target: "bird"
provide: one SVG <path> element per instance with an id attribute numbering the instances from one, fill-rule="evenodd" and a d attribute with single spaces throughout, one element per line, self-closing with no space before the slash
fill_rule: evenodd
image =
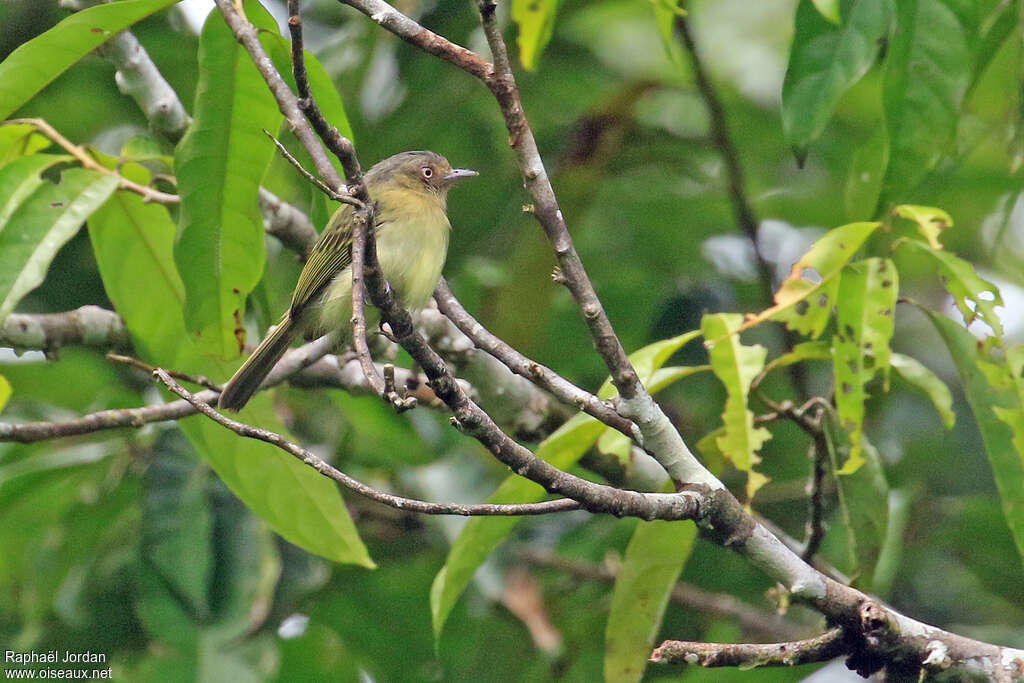
<path id="1" fill-rule="evenodd" d="M 365 186 L 375 206 L 375 223 L 373 231 L 381 272 L 403 304 L 414 311 L 423 307 L 429 300 L 438 282 L 446 258 L 451 228 L 446 212 L 448 190 L 460 180 L 478 175 L 476 171 L 453 167 L 444 156 L 430 151 L 420 150 L 400 152 L 375 164 L 364 176 Z M 218 400 L 219 408 L 231 411 L 241 410 L 297 336 L 309 337 L 336 332 L 339 342 L 351 336 L 351 247 L 355 208 L 346 203 L 336 210 L 314 246 L 300 275 L 288 309 L 245 362 L 224 386 Z"/>

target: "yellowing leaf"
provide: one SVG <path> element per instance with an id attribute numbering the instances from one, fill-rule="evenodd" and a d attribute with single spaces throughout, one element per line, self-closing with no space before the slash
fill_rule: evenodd
<path id="1" fill-rule="evenodd" d="M 731 460 L 736 467 L 748 473 L 748 497 L 752 497 L 758 488 L 768 480 L 752 470 L 754 466 L 761 461 L 757 452 L 772 434 L 763 427 L 754 428 L 753 413 L 746 407 L 751 381 L 763 370 L 767 350 L 760 345 L 750 346 L 742 345 L 736 333 L 741 327 L 743 317 L 738 314 L 715 314 L 703 316 L 701 329 L 706 339 L 717 339 L 709 349 L 711 365 L 715 374 L 726 388 L 727 396 L 723 418 L 725 433 L 717 439 L 717 444 L 723 455 Z"/>
<path id="2" fill-rule="evenodd" d="M 882 224 L 875 222 L 863 222 L 849 224 L 830 231 L 814 243 L 810 250 L 795 263 L 789 276 L 776 293 L 774 306 L 750 317 L 737 331 L 742 331 L 770 319 L 782 321 L 790 329 L 815 338 L 820 335 L 828 321 L 835 300 L 839 274 L 870 234 Z"/>
<path id="3" fill-rule="evenodd" d="M 946 229 L 953 226 L 953 221 L 950 215 L 942 209 L 913 205 L 900 205 L 892 209 L 895 215 L 914 221 L 917 225 L 920 232 L 926 239 L 931 247 L 938 250 L 944 248 L 938 239 L 939 234 Z"/>
<path id="4" fill-rule="evenodd" d="M 512 18 L 518 26 L 519 32 L 517 42 L 520 53 L 520 60 L 524 68 L 531 71 L 535 70 L 541 54 L 552 36 L 555 17 L 558 6 L 560 0 L 513 0 L 511 7 Z"/>
<path id="5" fill-rule="evenodd" d="M 4 376 L 0 375 L 0 412 L 4 408 L 12 393 L 12 388 L 8 380 Z"/>
<path id="6" fill-rule="evenodd" d="M 667 53 L 672 61 L 678 64 L 682 62 L 683 52 L 679 41 L 675 36 L 675 24 L 677 17 L 686 17 L 686 11 L 679 6 L 679 0 L 650 0 L 658 30 Z"/>
<path id="7" fill-rule="evenodd" d="M 813 5 L 818 11 L 821 16 L 830 22 L 839 26 L 841 22 L 839 4 L 839 0 L 812 0 Z"/>
<path id="8" fill-rule="evenodd" d="M 839 288 L 839 304 L 837 308 L 837 327 L 832 350 L 835 379 L 837 412 L 841 425 L 850 433 L 851 447 L 849 458 L 838 474 L 849 474 L 857 470 L 863 462 L 861 440 L 866 394 L 864 385 L 880 371 L 888 378 L 890 350 L 889 346 L 894 330 L 894 311 L 898 289 L 897 270 L 889 259 L 872 258 L 851 265 L 842 272 Z"/>

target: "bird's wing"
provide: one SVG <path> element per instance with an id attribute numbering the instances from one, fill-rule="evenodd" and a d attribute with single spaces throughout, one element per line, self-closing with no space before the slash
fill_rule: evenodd
<path id="1" fill-rule="evenodd" d="M 338 273 L 351 265 L 351 251 L 353 210 L 351 206 L 343 206 L 336 212 L 316 243 L 300 275 L 291 303 L 291 314 L 296 317 L 309 304 L 317 299 L 324 289 Z M 377 235 L 383 223 L 378 219 L 374 231 Z"/>

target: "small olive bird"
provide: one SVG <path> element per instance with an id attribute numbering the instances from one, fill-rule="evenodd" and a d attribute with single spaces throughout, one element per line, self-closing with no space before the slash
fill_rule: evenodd
<path id="1" fill-rule="evenodd" d="M 405 151 L 375 164 L 364 176 L 367 189 L 376 206 L 374 235 L 382 273 L 405 306 L 415 310 L 426 304 L 437 284 L 445 261 L 451 228 L 446 212 L 448 190 L 459 180 L 478 175 L 474 170 L 453 169 L 444 156 L 428 151 Z M 351 336 L 351 249 L 354 208 L 343 204 L 333 215 L 312 251 L 301 273 L 289 308 L 278 323 L 224 387 L 218 405 L 225 410 L 238 411 L 245 405 L 297 335 L 311 336 L 336 332 L 343 339 Z"/>

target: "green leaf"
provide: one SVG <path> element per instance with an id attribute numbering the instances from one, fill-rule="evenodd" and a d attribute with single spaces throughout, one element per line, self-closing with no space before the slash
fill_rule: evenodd
<path id="1" fill-rule="evenodd" d="M 198 333 L 203 345 L 222 358 L 235 358 L 244 346 L 243 319 L 245 298 L 261 278 L 265 260 L 264 230 L 258 206 L 258 185 L 274 149 L 262 130 L 276 130 L 281 118 L 274 100 L 244 48 L 235 39 L 219 12 L 212 12 L 205 24 L 199 46 L 200 81 L 197 90 L 194 122 L 177 148 L 175 163 L 179 185 L 182 232 L 175 249 L 175 258 L 186 289 L 185 321 L 190 332 Z M 246 3 L 248 17 L 260 27 L 276 30 L 276 23 L 257 2 Z"/>
<path id="2" fill-rule="evenodd" d="M 935 250 L 920 242 L 913 240 L 904 240 L 899 244 L 929 256 L 935 260 L 942 277 L 943 285 L 953 298 L 967 325 L 972 324 L 977 318 L 988 325 L 996 336 L 1003 337 L 1003 328 L 995 308 L 1004 304 L 997 286 L 979 277 L 972 264 L 944 250 Z"/>
<path id="3" fill-rule="evenodd" d="M 89 235 L 106 292 L 131 334 L 134 347 L 145 361 L 173 368 L 188 337 L 183 318 L 184 287 L 173 262 L 173 245 L 176 228 L 166 208 L 158 204 L 145 202 L 136 193 L 116 192 L 95 214 L 89 225 Z"/>
<path id="4" fill-rule="evenodd" d="M 0 126 L 0 167 L 22 156 L 31 155 L 50 146 L 52 142 L 44 136 L 36 132 L 35 126 L 31 124 L 6 124 Z"/>
<path id="5" fill-rule="evenodd" d="M 675 35 L 675 23 L 678 17 L 686 17 L 686 11 L 679 6 L 679 0 L 650 0 L 656 24 L 664 47 L 670 59 L 676 64 L 683 64 L 683 52 L 679 41 Z"/>
<path id="6" fill-rule="evenodd" d="M 615 584 L 605 634 L 604 676 L 607 683 L 623 683 L 640 681 L 660 627 L 670 595 L 691 552 L 697 534 L 696 527 L 692 522 L 640 521 L 629 542 Z"/>
<path id="7" fill-rule="evenodd" d="M 853 150 L 843 191 L 846 216 L 856 218 L 874 214 L 878 203 L 887 162 L 888 144 L 884 128 L 876 125 L 871 134 Z"/>
<path id="8" fill-rule="evenodd" d="M 524 68 L 531 71 L 536 69 L 540 56 L 551 38 L 559 0 L 512 0 L 511 9 L 512 20 L 518 25 L 518 35 L 517 42 L 520 53 L 520 60 Z"/>
<path id="9" fill-rule="evenodd" d="M 11 212 L 0 233 L 0 294 L 3 298 L 0 308 L 1 323 L 26 294 L 43 282 L 50 264 L 61 247 L 76 234 L 84 222 L 115 190 L 119 182 L 117 178 L 78 168 L 72 168 L 63 173 L 59 184 L 44 183 L 40 185 Z M 33 183 L 30 175 L 24 182 Z"/>
<path id="10" fill-rule="evenodd" d="M 842 97 L 870 68 L 877 58 L 881 42 L 890 34 L 893 21 L 892 0 L 846 0 L 842 4 L 845 21 L 840 21 L 839 1 L 803 0 L 797 8 L 795 32 L 782 93 L 782 117 L 785 137 L 801 163 L 806 154 L 807 145 L 821 134 Z"/>
<path id="11" fill-rule="evenodd" d="M 158 437 L 153 447 L 154 457 L 142 476 L 143 485 L 140 553 L 146 560 L 146 564 L 174 589 L 176 596 L 187 604 L 189 611 L 204 619 L 210 618 L 209 585 L 212 577 L 214 559 L 210 551 L 213 541 L 213 523 L 211 507 L 207 499 L 208 479 L 212 476 L 209 467 L 195 456 L 179 432 L 165 429 Z"/>
<path id="12" fill-rule="evenodd" d="M 42 34 L 18 47 L 0 64 L 0 120 L 6 119 L 64 71 L 121 30 L 159 10 L 174 4 L 178 0 L 127 0 L 123 2 L 98 5 L 73 14 Z"/>
<path id="13" fill-rule="evenodd" d="M 209 359 L 187 339 L 182 316 L 183 288 L 174 268 L 172 254 L 175 228 L 163 206 L 144 204 L 138 196 L 120 191 L 90 221 L 90 237 L 107 294 L 131 331 L 134 342 L 149 361 L 169 367 L 187 367 L 190 371 L 217 377 L 229 375 L 229 368 Z M 193 445 L 230 489 L 276 532 L 294 544 L 335 561 L 373 566 L 350 518 L 337 489 L 331 481 L 279 449 L 238 436 L 204 418 L 196 417 L 178 423 Z M 270 396 L 260 393 L 239 417 L 280 433 L 285 430 L 272 410 Z"/>
<path id="14" fill-rule="evenodd" d="M 788 278 L 784 281 L 775 295 L 775 306 L 750 317 L 738 331 L 742 331 L 769 319 L 781 320 L 790 329 L 815 338 L 821 334 L 829 319 L 839 283 L 839 274 L 870 234 L 874 232 L 881 224 L 877 222 L 863 222 L 849 224 L 832 230 L 816 241 L 808 252 L 795 263 Z"/>
<path id="15" fill-rule="evenodd" d="M 1007 365 L 991 357 L 989 345 L 979 345 L 977 338 L 952 319 L 926 311 L 946 344 L 961 377 L 968 402 L 977 422 L 1000 496 L 1002 508 L 1019 553 L 1024 559 L 1024 459 L 1019 436 L 1023 432 L 1024 414 Z M 991 383 L 989 376 L 1005 378 L 1003 382 Z M 1018 426 L 1014 430 L 1006 420 L 1011 420 Z"/>
<path id="16" fill-rule="evenodd" d="M 956 416 L 952 407 L 953 402 L 951 393 L 947 385 L 929 369 L 914 358 L 898 353 L 892 353 L 890 360 L 891 366 L 902 379 L 926 394 L 940 415 L 944 426 L 951 430 L 955 423 Z"/>
<path id="17" fill-rule="evenodd" d="M 807 360 L 822 360 L 831 359 L 831 342 L 823 340 L 817 340 L 799 343 L 793 346 L 792 350 L 768 362 L 760 374 L 763 377 L 773 370 L 786 367 Z"/>
<path id="18" fill-rule="evenodd" d="M 887 390 L 890 359 L 890 344 L 894 330 L 894 311 L 898 293 L 898 274 L 894 264 L 889 259 L 871 258 L 848 266 L 841 275 L 837 308 L 837 330 L 833 338 L 832 354 L 836 389 L 835 398 L 840 423 L 850 433 L 851 443 L 850 457 L 838 473 L 851 475 L 862 464 L 861 441 L 866 395 L 865 386 L 879 371 L 884 376 Z"/>
<path id="19" fill-rule="evenodd" d="M 953 226 L 952 217 L 944 210 L 931 207 L 912 205 L 898 205 L 893 210 L 895 215 L 914 221 L 917 225 L 920 233 L 925 237 L 932 249 L 938 250 L 943 248 L 938 238 L 942 231 Z"/>
<path id="20" fill-rule="evenodd" d="M 959 0 L 897 0 L 897 28 L 890 44 L 883 89 L 884 116 L 889 142 L 889 159 L 880 200 L 882 206 L 901 199 L 912 190 L 952 147 L 963 101 L 973 67 L 970 45 L 974 31 L 963 19 Z"/>
<path id="21" fill-rule="evenodd" d="M 2 375 L 0 375 L 0 412 L 5 407 L 12 394 L 12 388 L 8 380 Z"/>
<path id="22" fill-rule="evenodd" d="M 656 390 L 647 385 L 653 376 L 674 353 L 701 334 L 701 330 L 694 330 L 674 337 L 658 341 L 648 345 L 630 354 L 629 358 L 641 381 L 647 387 L 649 392 L 654 393 Z M 616 395 L 617 391 L 608 377 L 598 391 L 598 396 L 603 399 L 608 399 Z"/>
<path id="23" fill-rule="evenodd" d="M 435 638 L 439 638 L 450 611 L 477 569 L 490 554 L 507 536 L 520 520 L 513 517 L 473 517 L 465 525 L 449 551 L 445 564 L 434 579 L 430 595 L 431 612 Z M 570 467 L 595 443 L 606 427 L 591 416 L 580 413 L 569 420 L 540 444 L 536 452 L 537 456 L 562 469 Z M 540 500 L 547 494 L 541 486 L 524 478 L 512 476 L 506 479 L 488 499 L 488 503 L 508 503 L 531 502 Z"/>
<path id="24" fill-rule="evenodd" d="M 44 183 L 41 173 L 48 168 L 60 162 L 68 160 L 70 156 L 34 154 L 19 157 L 0 167 L 0 232 L 7 228 L 13 213 L 32 193 Z"/>
<path id="25" fill-rule="evenodd" d="M 847 533 L 849 561 L 856 572 L 856 586 L 871 592 L 875 569 L 885 540 L 888 521 L 888 486 L 879 456 L 872 444 L 865 438 L 861 439 L 860 446 L 862 465 L 852 474 L 841 473 L 840 463 L 852 461 L 852 445 L 847 430 L 843 429 L 834 413 L 828 410 L 823 421 L 829 458 L 834 474 L 837 485 L 841 513 Z"/>
<path id="26" fill-rule="evenodd" d="M 767 351 L 761 345 L 745 346 L 740 343 L 737 332 L 742 325 L 743 317 L 738 314 L 710 314 L 703 316 L 701 329 L 705 338 L 717 340 L 708 348 L 713 371 L 726 388 L 727 396 L 723 417 L 725 432 L 717 441 L 718 448 L 737 468 L 748 473 L 747 490 L 749 499 L 768 480 L 752 468 L 762 460 L 756 453 L 770 437 L 771 433 L 763 427 L 754 427 L 753 414 L 748 408 L 747 402 L 751 382 L 763 369 Z"/>
<path id="27" fill-rule="evenodd" d="M 193 418 L 179 423 L 181 429 L 230 490 L 243 501 L 277 533 L 291 543 L 333 561 L 371 568 L 375 566 L 359 536 L 334 483 L 287 453 L 266 443 L 242 438 L 208 419 Z M 255 396 L 241 413 L 239 419 L 281 433 L 285 431 L 275 414 L 270 395 L 264 392 Z M 197 368 L 209 375 L 216 376 L 217 364 L 203 366 L 200 358 L 182 358 L 182 367 Z"/>
<path id="28" fill-rule="evenodd" d="M 968 91 L 965 95 L 965 99 L 969 98 L 975 87 L 980 82 L 982 74 L 1008 38 L 1014 35 L 1015 29 L 1019 26 L 1021 6 L 1020 0 L 1009 0 L 1005 2 L 1000 2 L 991 14 L 982 21 L 979 33 L 979 40 L 974 50 L 974 63 Z"/>

